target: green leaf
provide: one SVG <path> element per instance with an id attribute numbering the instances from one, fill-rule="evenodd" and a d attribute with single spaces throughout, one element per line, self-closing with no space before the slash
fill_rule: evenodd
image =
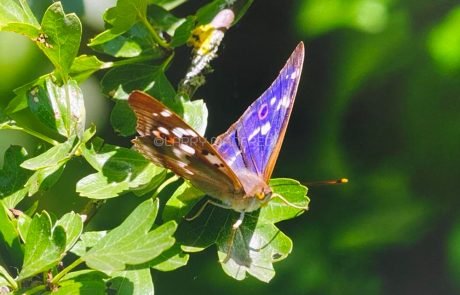
<path id="1" fill-rule="evenodd" d="M 148 263 L 151 267 L 157 270 L 162 271 L 172 271 L 184 266 L 188 263 L 189 258 L 189 254 L 183 252 L 178 244 L 175 244 L 174 246 L 162 253 L 157 257 L 153 260 Z"/>
<path id="2" fill-rule="evenodd" d="M 66 252 L 72 247 L 73 247 L 76 242 L 81 234 L 83 230 L 83 220 L 80 215 L 73 212 L 69 212 L 63 216 L 56 222 L 55 226 L 61 226 L 64 230 L 66 234 L 66 246 L 65 250 Z"/>
<path id="3" fill-rule="evenodd" d="M 203 136 L 206 130 L 208 115 L 208 111 L 206 105 L 203 100 L 195 100 L 193 101 L 184 101 L 183 104 L 184 111 L 183 116 L 184 121 L 188 123 L 192 127 L 201 135 Z"/>
<path id="4" fill-rule="evenodd" d="M 41 25 L 43 32 L 47 37 L 47 44 L 37 43 L 53 64 L 64 79 L 65 80 L 70 70 L 72 64 L 78 52 L 80 44 L 82 31 L 82 26 L 78 17 L 74 13 L 68 14 L 64 14 L 61 2 L 56 2 L 48 7 L 42 19 Z"/>
<path id="5" fill-rule="evenodd" d="M 175 98 L 176 94 L 174 88 L 164 74 L 162 67 L 158 66 L 142 65 L 125 65 L 127 66 L 118 67 L 111 70 L 105 75 L 101 82 L 104 93 L 116 99 L 127 100 L 131 92 L 135 90 L 141 90 L 147 92 L 167 105 L 172 108 L 175 104 Z"/>
<path id="6" fill-rule="evenodd" d="M 139 19 L 146 17 L 147 4 L 147 0 L 118 0 L 114 13 L 114 20 L 112 24 L 115 28 L 122 29 L 128 29 L 134 25 Z"/>
<path id="7" fill-rule="evenodd" d="M 136 133 L 136 124 L 137 120 L 134 113 L 128 104 L 127 101 L 117 100 L 115 105 L 111 112 L 110 121 L 115 131 L 119 134 L 123 136 L 128 136 L 132 135 Z"/>
<path id="8" fill-rule="evenodd" d="M 148 15 L 151 19 L 154 27 L 157 31 L 161 31 L 165 32 L 169 35 L 174 35 L 176 28 L 180 26 L 186 19 L 181 19 L 176 17 L 168 11 L 161 7 L 156 5 L 150 5 L 148 8 Z"/>
<path id="9" fill-rule="evenodd" d="M 68 138 L 75 134 L 80 137 L 84 131 L 86 114 L 82 92 L 75 80 L 71 80 L 66 84 L 59 86 L 53 83 L 51 79 L 47 77 L 45 84 L 33 87 L 28 93 L 28 104 L 31 111 L 42 123 L 51 129 Z"/>
<path id="10" fill-rule="evenodd" d="M 24 279 L 45 271 L 58 264 L 61 259 L 65 249 L 66 243 L 66 234 L 64 230 L 61 226 L 57 226 L 52 230 L 51 218 L 45 211 L 41 214 L 36 214 L 33 218 L 27 235 L 25 248 L 24 261 L 23 266 L 19 275 L 19 279 Z"/>
<path id="11" fill-rule="evenodd" d="M 70 139 L 63 143 L 58 144 L 52 147 L 45 152 L 33 158 L 31 158 L 23 162 L 20 166 L 23 168 L 30 170 L 37 170 L 52 167 L 59 165 L 60 162 L 65 161 L 69 154 L 73 146 L 74 139 Z"/>
<path id="12" fill-rule="evenodd" d="M 187 18 L 175 31 L 172 39 L 170 43 L 171 47 L 178 47 L 183 45 L 187 43 L 192 34 L 192 32 L 195 26 L 195 18 L 193 17 L 187 17 Z"/>
<path id="13" fill-rule="evenodd" d="M 159 185 L 164 179 L 166 172 L 163 168 L 158 167 L 154 165 L 137 152 L 133 150 L 106 144 L 101 149 L 96 151 L 94 145 L 90 148 L 82 147 L 82 154 L 85 158 L 98 172 L 90 175 L 80 180 L 77 184 L 77 191 L 82 196 L 95 199 L 101 199 L 112 198 L 129 189 L 140 189 L 148 186 L 153 189 Z"/>
<path id="14" fill-rule="evenodd" d="M 11 287 L 15 289 L 18 287 L 15 281 L 4 267 L 0 265 L 0 287 Z"/>
<path id="15" fill-rule="evenodd" d="M 47 292 L 44 294 L 64 294 L 62 295 L 71 294 L 102 294 L 100 295 L 107 294 L 107 288 L 105 280 L 108 277 L 103 273 L 91 270 L 82 270 L 69 273 L 65 276 L 59 281 L 59 290 L 51 292 Z"/>
<path id="16" fill-rule="evenodd" d="M 82 256 L 82 258 L 90 268 L 102 271 L 109 274 L 115 271 L 124 270 L 127 265 L 134 265 L 144 263 L 156 257 L 169 248 L 174 244 L 174 239 L 172 236 L 177 227 L 175 222 L 168 222 L 152 231 L 150 231 L 157 214 L 159 203 L 157 198 L 155 201 L 149 199 L 138 206 L 125 220 L 121 225 L 111 231 L 97 242 L 91 249 Z"/>
<path id="17" fill-rule="evenodd" d="M 17 228 L 20 236 L 23 242 L 26 242 L 26 240 L 29 228 L 32 221 L 32 218 L 28 215 L 24 213 L 21 213 L 17 218 Z"/>
<path id="18" fill-rule="evenodd" d="M 65 161 L 61 161 L 56 165 L 51 167 L 47 167 L 42 169 L 36 170 L 32 175 L 27 182 L 25 186 L 28 190 L 28 195 L 31 196 L 38 192 L 40 190 L 47 190 L 56 183 L 62 174 L 64 167 L 66 163 Z"/>
<path id="19" fill-rule="evenodd" d="M 0 3 L 0 30 L 4 30 L 2 27 L 10 23 L 24 23 L 31 24 L 38 27 L 38 23 L 33 15 L 26 1 L 22 0 L 19 6 L 16 1 L 12 0 L 2 0 Z"/>
<path id="20" fill-rule="evenodd" d="M 162 216 L 163 220 L 174 220 L 180 222 L 193 207 L 205 194 L 196 188 L 188 182 L 184 182 L 181 186 L 179 186 L 171 197 L 167 200 Z"/>
<path id="21" fill-rule="evenodd" d="M 85 80 L 90 76 L 97 71 L 102 69 L 109 68 L 113 64 L 110 62 L 104 62 L 100 60 L 94 55 L 81 55 L 75 58 L 70 69 L 70 76 L 77 81 L 81 82 Z"/>
<path id="22" fill-rule="evenodd" d="M 27 193 L 27 188 L 23 187 L 32 173 L 29 171 L 20 167 L 20 164 L 28 158 L 27 150 L 19 146 L 10 146 L 6 151 L 4 157 L 4 164 L 2 170 L 0 170 L 0 197 L 7 208 L 15 208 L 18 203 L 24 198 Z"/>
<path id="23" fill-rule="evenodd" d="M 286 258 L 292 249 L 292 241 L 273 224 L 277 222 L 293 218 L 299 215 L 303 211 L 290 207 L 276 197 L 260 210 L 246 214 L 242 224 L 236 231 L 232 230 L 232 225 L 238 220 L 240 213 L 216 207 L 208 208 L 197 218 L 191 222 L 185 221 L 181 224 L 176 235 L 184 250 L 189 251 L 199 251 L 213 244 L 217 245 L 219 258 L 226 273 L 236 279 L 241 280 L 249 274 L 264 282 L 270 281 L 275 274 L 273 263 Z M 305 195 L 307 190 L 296 181 L 288 179 L 275 179 L 270 182 L 271 189 L 285 198 L 290 202 L 300 206 L 307 206 L 309 200 Z"/>
<path id="24" fill-rule="evenodd" d="M 154 287 L 149 267 L 143 269 L 129 270 L 118 272 L 114 272 L 112 276 L 113 277 L 109 282 L 111 283 L 110 288 L 116 290 L 117 294 L 148 295 L 154 295 Z"/>
<path id="25" fill-rule="evenodd" d="M 5 259 L 8 264 L 9 265 L 17 267 L 22 263 L 23 255 L 20 243 L 19 235 L 16 229 L 15 225 L 10 218 L 8 214 L 8 210 L 4 205 L 2 201 L 0 201 L 0 250 L 2 258 Z"/>
<path id="26" fill-rule="evenodd" d="M 22 23 L 9 23 L 1 28 L 2 31 L 7 31 L 16 33 L 27 37 L 33 41 L 36 41 L 38 36 L 40 35 L 40 30 L 39 26 L 35 26 L 30 24 Z"/>
<path id="27" fill-rule="evenodd" d="M 160 6 L 169 11 L 177 7 L 186 2 L 188 1 L 186 0 L 149 0 L 150 5 L 151 4 L 154 4 L 158 6 Z"/>
<path id="28" fill-rule="evenodd" d="M 91 248 L 98 243 L 98 241 L 102 239 L 103 237 L 107 235 L 107 231 L 98 231 L 96 232 L 86 232 L 81 235 L 79 240 L 70 251 L 71 252 L 81 257 L 82 256 Z"/>
<path id="29" fill-rule="evenodd" d="M 120 34 L 110 34 L 111 31 L 106 31 L 95 37 L 90 44 L 91 48 L 97 51 L 116 57 L 133 57 L 142 56 L 146 59 L 158 59 L 164 57 L 165 54 L 161 48 L 155 43 L 149 30 L 141 23 L 137 23 L 127 31 Z"/>

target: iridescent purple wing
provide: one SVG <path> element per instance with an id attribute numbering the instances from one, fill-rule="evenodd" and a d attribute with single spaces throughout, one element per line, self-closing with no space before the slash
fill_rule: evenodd
<path id="1" fill-rule="evenodd" d="M 288 60 L 276 79 L 272 84 L 245 112 L 236 123 L 231 126 L 228 131 L 218 137 L 215 144 L 216 149 L 222 157 L 238 176 L 238 171 L 249 170 L 261 176 L 268 182 L 273 171 L 284 137 L 296 94 L 297 88 L 299 83 L 304 57 L 304 46 L 301 41 Z"/>

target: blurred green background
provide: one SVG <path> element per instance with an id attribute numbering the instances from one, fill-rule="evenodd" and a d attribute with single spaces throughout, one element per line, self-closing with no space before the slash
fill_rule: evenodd
<path id="1" fill-rule="evenodd" d="M 242 20 L 227 33 L 219 58 L 213 64 L 215 71 L 196 95 L 206 100 L 209 110 L 208 137 L 220 134 L 268 87 L 297 43 L 302 39 L 306 44 L 306 59 L 296 103 L 274 177 L 289 177 L 306 181 L 345 177 L 351 179 L 348 185 L 310 188 L 311 210 L 299 218 L 279 225 L 294 241 L 294 252 L 285 260 L 275 265 L 278 274 L 269 285 L 250 278 L 242 282 L 235 281 L 225 275 L 218 264 L 215 249 L 194 255 L 187 266 L 172 273 L 154 273 L 156 294 L 422 294 L 460 294 L 460 192 L 458 188 L 460 170 L 460 2 L 452 0 L 324 0 L 260 1 L 255 2 Z M 0 33 L 0 104 L 4 106 L 12 96 L 13 89 L 50 70 L 50 66 L 33 44 L 22 37 L 7 33 Z M 81 208 L 85 201 L 75 195 L 75 181 L 92 171 L 77 160 L 72 163 L 56 186 L 42 198 L 44 208 L 50 211 L 65 212 Z M 111 103 L 99 93 L 97 76 L 83 84 L 89 120 L 97 123 L 99 135 L 111 143 L 129 145 L 129 140 L 115 136 L 108 122 Z M 67 11 L 76 11 L 83 19 L 86 40 L 100 31 L 102 6 L 110 6 L 114 1 L 64 1 Z M 109 201 L 94 222 L 93 228 L 103 228 L 114 211 L 122 218 L 134 206 L 131 195 Z M 189 52 L 182 49 L 167 75 L 177 84 L 188 64 Z M 0 153 L 13 143 L 31 146 L 30 139 L 16 132 L 2 131 L 0 137 Z M 176 11 L 181 16 L 189 14 L 208 1 L 189 1 Z M 39 14 L 51 2 L 35 1 L 32 8 Z M 80 52 L 91 52 L 83 47 Z"/>

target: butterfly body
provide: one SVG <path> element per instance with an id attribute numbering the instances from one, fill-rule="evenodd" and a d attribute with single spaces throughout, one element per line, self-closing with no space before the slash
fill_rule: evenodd
<path id="1" fill-rule="evenodd" d="M 301 42 L 295 50 L 273 83 L 224 134 L 220 135 L 213 145 L 201 136 L 178 116 L 169 110 L 161 103 L 143 92 L 135 91 L 131 94 L 128 101 L 137 116 L 137 130 L 139 135 L 133 142 L 137 150 L 155 163 L 171 170 L 189 181 L 195 186 L 219 201 L 222 207 L 229 208 L 242 213 L 257 210 L 271 199 L 273 195 L 268 183 L 278 156 L 292 109 L 303 63 L 304 47 Z"/>

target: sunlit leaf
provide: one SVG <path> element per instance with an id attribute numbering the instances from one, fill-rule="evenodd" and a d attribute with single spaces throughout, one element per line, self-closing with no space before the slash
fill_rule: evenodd
<path id="1" fill-rule="evenodd" d="M 154 201 L 149 199 L 137 207 L 124 221 L 121 225 L 111 231 L 97 242 L 93 247 L 82 256 L 83 259 L 89 267 L 108 273 L 125 269 L 127 265 L 134 265 L 143 263 L 153 259 L 169 248 L 174 244 L 174 238 L 172 237 L 177 225 L 173 222 L 168 222 L 151 231 L 150 230 L 156 217 L 158 209 L 158 199 Z"/>
<path id="2" fill-rule="evenodd" d="M 100 199 L 112 198 L 129 189 L 140 189 L 147 186 L 154 188 L 162 182 L 166 173 L 164 169 L 156 166 L 139 154 L 133 150 L 106 144 L 102 148 L 96 150 L 94 146 L 88 149 L 82 146 L 82 154 L 85 158 L 98 172 L 85 177 L 77 183 L 77 191 L 81 195 L 89 198 Z"/>
<path id="3" fill-rule="evenodd" d="M 19 275 L 21 279 L 27 278 L 46 270 L 57 264 L 61 259 L 65 249 L 66 241 L 66 233 L 62 227 L 57 226 L 52 230 L 51 220 L 49 216 L 45 211 L 41 214 L 36 214 L 32 220 L 26 239 L 28 241 L 25 246 L 24 263 Z"/>
<path id="4" fill-rule="evenodd" d="M 242 280 L 249 274 L 264 282 L 270 281 L 275 274 L 273 263 L 286 258 L 292 249 L 292 241 L 273 224 L 277 222 L 293 218 L 301 214 L 302 210 L 290 207 L 279 199 L 274 199 L 260 210 L 245 214 L 243 223 L 236 231 L 232 230 L 232 226 L 238 220 L 240 213 L 212 206 L 204 211 L 199 217 L 192 221 L 184 221 L 180 226 L 176 235 L 184 250 L 195 252 L 216 244 L 218 249 L 218 255 L 224 271 L 235 279 Z M 288 179 L 275 179 L 269 182 L 274 192 L 280 194 L 290 202 L 300 206 L 306 206 L 310 200 L 305 196 L 307 190 L 296 181 Z"/>
<path id="5" fill-rule="evenodd" d="M 45 43 L 37 42 L 37 43 L 54 65 L 58 71 L 65 78 L 69 72 L 74 59 L 77 55 L 81 41 L 82 27 L 80 20 L 75 14 L 64 14 L 61 2 L 56 2 L 48 7 L 42 19 L 41 26 L 46 38 Z"/>

